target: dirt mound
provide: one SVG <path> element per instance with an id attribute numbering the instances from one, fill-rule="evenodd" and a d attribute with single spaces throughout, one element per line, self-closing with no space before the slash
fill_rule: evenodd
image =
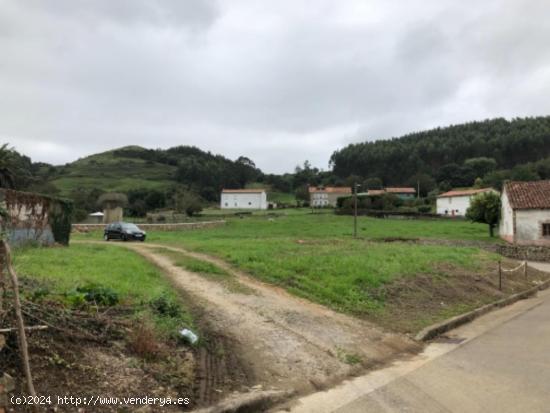
<path id="1" fill-rule="evenodd" d="M 207 324 L 201 325 L 201 332 L 205 335 L 200 346 L 191 348 L 174 340 L 157 338 L 152 334 L 146 337 L 155 354 L 137 354 L 134 341 L 137 334 L 142 334 L 143 327 L 131 318 L 137 309 L 121 306 L 98 308 L 93 311 L 74 310 L 59 303 L 40 300 L 36 302 L 25 300 L 22 305 L 27 325 L 48 325 L 47 329 L 28 332 L 30 359 L 37 395 L 50 395 L 58 412 L 73 412 L 78 409 L 73 405 L 57 405 L 57 396 L 98 397 L 189 397 L 191 407 L 207 406 L 218 401 L 234 391 L 247 389 L 251 379 L 244 372 L 233 348 L 232 340 L 218 333 L 211 334 Z M 7 373 L 15 379 L 16 388 L 11 395 L 26 395 L 16 333 L 7 333 L 6 344 L 0 353 L 0 371 Z M 149 412 L 181 412 L 182 406 L 150 406 Z M 30 296 L 41 288 L 34 281 L 24 280 L 23 290 Z M 121 406 L 96 406 L 90 412 L 120 412 Z M 3 324 L 10 325 L 11 309 L 7 307 Z M 23 412 L 32 410 L 19 406 L 14 407 L 11 411 Z M 139 411 L 140 406 L 131 406 L 132 411 Z"/>
<path id="2" fill-rule="evenodd" d="M 483 269 L 476 273 L 472 273 L 450 265 L 440 265 L 435 271 L 440 275 L 418 275 L 414 277 L 404 277 L 388 284 L 383 285 L 376 293 L 379 299 L 385 303 L 383 312 L 373 313 L 371 319 L 381 325 L 389 327 L 400 332 L 413 334 L 430 324 L 474 309 L 521 291 L 528 289 L 540 281 L 548 279 L 548 274 L 530 267 L 526 278 L 522 268 L 510 273 L 503 273 L 502 291 L 499 287 L 499 279 L 497 262 L 486 262 Z M 502 268 L 514 268 L 518 266 L 518 262 L 511 260 L 503 260 Z"/>

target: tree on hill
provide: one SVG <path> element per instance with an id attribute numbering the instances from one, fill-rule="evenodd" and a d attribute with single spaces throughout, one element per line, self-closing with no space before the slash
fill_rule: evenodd
<path id="1" fill-rule="evenodd" d="M 96 203 L 103 208 L 110 208 L 125 207 L 128 203 L 128 198 L 125 194 L 121 193 L 113 192 L 108 192 L 100 195 Z"/>
<path id="2" fill-rule="evenodd" d="M 4 188 L 13 189 L 15 186 L 15 173 L 13 169 L 13 156 L 12 149 L 9 148 L 7 143 L 0 146 L 0 187 Z"/>
<path id="3" fill-rule="evenodd" d="M 489 232 L 491 237 L 494 237 L 494 228 L 498 223 L 500 219 L 501 207 L 501 203 L 500 196 L 494 192 L 485 192 L 474 197 L 471 202 L 470 206 L 466 212 L 466 218 L 473 222 L 484 223 L 489 226 Z"/>
<path id="4" fill-rule="evenodd" d="M 408 134 L 399 138 L 371 141 L 349 145 L 333 153 L 330 162 L 337 177 L 344 178 L 354 174 L 365 178 L 378 177 L 388 186 L 402 184 L 418 173 L 426 173 L 436 179 L 438 184 L 444 182 L 452 186 L 471 186 L 477 178 L 500 170 L 509 170 L 518 165 L 536 163 L 550 156 L 550 116 L 509 120 L 503 119 L 495 119 L 452 126 Z"/>
<path id="5" fill-rule="evenodd" d="M 471 158 L 464 161 L 464 166 L 469 167 L 475 174 L 476 178 L 481 178 L 490 172 L 495 170 L 497 166 L 497 163 L 495 159 L 486 157 L 479 157 L 475 158 Z"/>
<path id="6" fill-rule="evenodd" d="M 10 147 L 8 143 L 0 145 L 0 187 L 4 188 L 21 190 L 25 190 L 36 180 L 33 174 L 33 165 L 29 157 L 22 155 L 14 149 Z"/>

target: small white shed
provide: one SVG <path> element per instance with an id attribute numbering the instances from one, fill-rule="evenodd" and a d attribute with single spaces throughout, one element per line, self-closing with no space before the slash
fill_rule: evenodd
<path id="1" fill-rule="evenodd" d="M 501 197 L 501 219 L 499 229 L 499 234 L 501 238 L 511 243 L 531 245 L 550 245 L 550 180 L 539 181 L 519 182 L 514 181 L 506 182 Z"/>
<path id="2" fill-rule="evenodd" d="M 476 189 L 454 190 L 441 194 L 437 197 L 436 206 L 436 210 L 437 214 L 451 216 L 465 216 L 466 212 L 470 205 L 471 198 L 478 194 L 491 191 L 496 192 L 493 188 L 482 188 L 480 189 Z"/>
<path id="3" fill-rule="evenodd" d="M 263 210 L 268 208 L 266 191 L 263 189 L 224 189 L 221 194 L 221 198 L 220 205 L 221 209 L 256 209 Z"/>

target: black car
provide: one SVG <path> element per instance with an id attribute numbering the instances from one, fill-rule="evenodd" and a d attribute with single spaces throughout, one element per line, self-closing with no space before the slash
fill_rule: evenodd
<path id="1" fill-rule="evenodd" d="M 144 241 L 146 237 L 146 232 L 139 229 L 135 224 L 131 223 L 120 222 L 116 222 L 107 225 L 104 231 L 104 240 L 107 241 L 114 239 L 125 241 L 133 240 Z"/>

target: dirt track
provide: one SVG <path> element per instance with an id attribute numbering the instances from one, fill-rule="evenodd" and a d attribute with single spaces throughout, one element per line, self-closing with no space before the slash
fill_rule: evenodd
<path id="1" fill-rule="evenodd" d="M 292 296 L 282 289 L 258 281 L 236 270 L 221 260 L 202 254 L 190 252 L 184 249 L 155 244 L 115 243 L 111 245 L 129 248 L 137 252 L 161 268 L 176 287 L 195 299 L 200 306 L 211 326 L 234 340 L 242 362 L 246 364 L 256 383 L 268 388 L 297 391 L 303 393 L 325 387 L 366 369 L 387 362 L 403 352 L 415 351 L 419 348 L 413 341 L 404 336 L 383 331 L 373 324 L 338 313 L 317 304 Z M 185 270 L 173 264 L 169 258 L 156 251 L 160 247 L 214 263 L 229 272 L 252 293 L 230 291 L 221 284 Z"/>

